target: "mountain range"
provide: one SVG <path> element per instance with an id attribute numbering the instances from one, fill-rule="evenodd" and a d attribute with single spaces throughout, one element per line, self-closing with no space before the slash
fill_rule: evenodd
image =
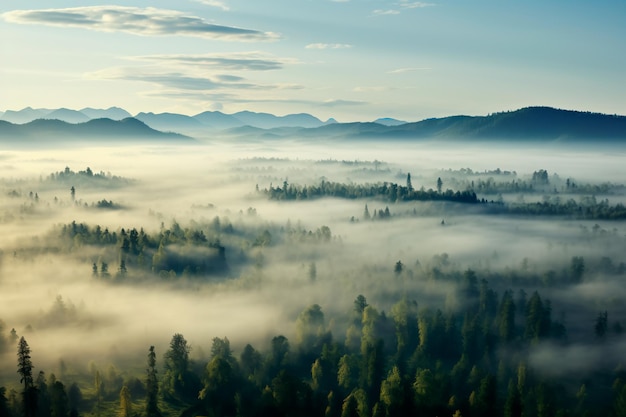
<path id="1" fill-rule="evenodd" d="M 332 118 L 325 122 L 307 113 L 282 116 L 244 111 L 228 115 L 218 111 L 208 111 L 192 116 L 173 113 L 139 113 L 133 117 L 122 108 L 112 107 L 108 109 L 96 109 L 86 108 L 79 111 L 67 109 L 26 109 L 0 113 L 0 138 L 42 138 L 46 136 L 61 136 L 67 139 L 76 139 L 90 137 L 110 138 L 119 137 L 153 138 L 182 140 L 185 136 L 173 132 L 200 138 L 215 134 L 237 137 L 255 136 L 265 138 L 311 138 L 374 139 L 386 138 L 402 140 L 423 139 L 558 141 L 595 140 L 626 141 L 626 116 L 557 109 L 549 107 L 528 107 L 513 111 L 495 113 L 485 116 L 454 116 L 428 119 L 410 123 L 385 117 L 371 122 L 339 123 Z"/>
<path id="2" fill-rule="evenodd" d="M 160 113 L 142 112 L 137 114 L 133 117 L 143 122 L 154 129 L 165 131 L 174 131 L 188 133 L 210 130 L 222 130 L 236 127 L 249 126 L 264 129 L 270 129 L 280 127 L 292 127 L 313 128 L 336 122 L 332 119 L 325 122 L 309 114 L 291 114 L 283 116 L 276 116 L 272 114 L 243 111 L 232 114 L 228 114 L 217 111 L 206 111 L 193 116 L 174 113 Z M 133 116 L 125 110 L 117 107 L 102 109 L 85 108 L 80 110 L 62 109 L 35 109 L 28 107 L 18 111 L 9 110 L 0 115 L 0 119 L 16 124 L 23 124 L 39 119 L 54 119 L 76 124 L 99 118 L 106 118 L 119 121 Z M 383 119 L 392 124 L 394 119 Z"/>

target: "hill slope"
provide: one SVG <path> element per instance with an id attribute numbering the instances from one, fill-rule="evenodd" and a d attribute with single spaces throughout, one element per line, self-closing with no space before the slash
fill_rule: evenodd
<path id="1" fill-rule="evenodd" d="M 108 142 L 117 141 L 148 140 L 170 141 L 174 143 L 191 143 L 194 139 L 175 133 L 165 133 L 152 129 L 142 122 L 133 118 L 128 118 L 118 121 L 104 118 L 91 120 L 84 123 L 73 124 L 58 120 L 40 119 L 24 124 L 14 124 L 4 121 L 0 121 L 0 142 L 6 144 L 21 145 L 51 143 L 72 143 L 90 141 L 104 141 Z"/>
<path id="2" fill-rule="evenodd" d="M 311 129 L 298 130 L 298 134 L 305 136 L 318 137 L 330 135 L 336 137 L 365 138 L 421 138 L 495 140 L 538 141 L 558 141 L 603 140 L 626 142 L 626 117 L 594 113 L 563 110 L 546 107 L 530 107 L 510 112 L 497 113 L 486 116 L 456 116 L 428 119 L 418 122 L 390 126 L 377 123 L 356 123 L 338 124 Z"/>

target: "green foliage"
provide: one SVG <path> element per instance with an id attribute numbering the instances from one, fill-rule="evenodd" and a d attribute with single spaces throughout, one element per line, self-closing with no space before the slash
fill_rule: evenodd
<path id="1" fill-rule="evenodd" d="M 19 339 L 18 348 L 18 364 L 17 362 L 18 371 L 17 371 L 20 376 L 20 381 L 24 386 L 24 390 L 28 390 L 30 388 L 34 385 L 33 375 L 32 374 L 33 366 L 31 358 L 31 350 L 27 342 L 23 336 Z"/>
<path id="2" fill-rule="evenodd" d="M 105 250 L 104 255 L 109 259 L 119 260 L 119 267 L 115 279 L 122 280 L 127 279 L 130 271 L 136 271 L 161 273 L 161 271 L 172 272 L 177 276 L 207 276 L 224 274 L 228 269 L 226 261 L 226 249 L 217 239 L 210 242 L 202 229 L 182 229 L 175 221 L 170 229 L 162 229 L 159 234 L 149 235 L 142 229 L 135 228 L 113 232 L 99 226 L 91 227 L 83 223 L 73 222 L 60 228 L 59 234 L 70 250 L 74 250 L 85 245 L 91 245 Z M 101 268 L 99 272 L 97 262 L 92 263 L 92 275 L 107 279 L 112 278 L 108 266 L 108 262 L 100 260 Z M 151 263 L 146 260 L 151 259 Z"/>
<path id="3" fill-rule="evenodd" d="M 360 417 L 358 410 L 358 405 L 355 395 L 351 394 L 344 400 L 342 408 L 341 417 Z"/>
<path id="4" fill-rule="evenodd" d="M 535 290 L 528 302 L 526 310 L 526 322 L 524 334 L 525 339 L 535 343 L 541 339 L 547 338 L 550 334 L 551 326 L 551 310 L 548 306 L 544 306 L 538 293 Z"/>
<path id="5" fill-rule="evenodd" d="M 150 346 L 148 356 L 146 375 L 146 396 L 145 411 L 147 417 L 158 417 L 161 415 L 158 404 L 158 400 L 159 386 L 157 377 L 156 360 L 156 355 L 154 346 Z"/>
<path id="6" fill-rule="evenodd" d="M 182 334 L 176 333 L 172 338 L 170 342 L 170 347 L 164 356 L 164 366 L 165 368 L 162 383 L 163 394 L 166 399 L 172 401 L 185 401 L 197 397 L 198 387 L 198 378 L 189 371 L 189 356 L 190 348 L 186 340 Z"/>
<path id="7" fill-rule="evenodd" d="M 380 392 L 380 402 L 385 408 L 388 415 L 402 415 L 406 410 L 406 402 L 404 382 L 400 373 L 398 367 L 394 366 L 389 372 L 386 379 L 382 381 Z"/>
<path id="8" fill-rule="evenodd" d="M 457 191 L 443 189 L 443 180 L 438 176 L 435 190 L 414 190 L 412 184 L 408 181 L 406 186 L 386 182 L 374 184 L 348 184 L 323 181 L 317 185 L 299 186 L 291 184 L 283 184 L 283 188 L 271 186 L 263 191 L 271 200 L 298 200 L 328 197 L 351 199 L 374 199 L 393 203 L 405 201 L 436 201 L 473 204 L 480 203 L 483 214 L 504 214 L 546 216 L 559 216 L 580 219 L 626 219 L 626 207 L 621 202 L 611 206 L 607 200 L 596 201 L 594 194 L 622 193 L 624 186 L 609 184 L 572 187 L 570 182 L 565 191 L 582 195 L 578 202 L 571 198 L 561 199 L 556 189 L 551 189 L 547 171 L 540 170 L 535 172 L 529 181 L 517 180 L 506 182 L 495 182 L 492 178 L 469 181 L 452 178 L 450 183 L 456 186 Z M 376 211 L 372 216 L 366 204 L 363 216 L 364 220 L 390 218 L 389 207 Z M 542 193 L 543 201 L 528 203 L 524 202 L 522 193 Z M 502 198 L 502 193 L 515 194 L 521 197 L 515 202 L 505 202 Z M 500 195 L 496 201 L 478 197 L 479 194 L 484 196 L 491 195 Z M 563 189 L 567 185 L 563 181 Z"/>
<path id="9" fill-rule="evenodd" d="M 441 190 L 441 185 L 438 181 L 438 190 L 414 190 L 410 182 L 405 186 L 387 182 L 375 184 L 346 184 L 323 181 L 318 185 L 299 186 L 284 183 L 282 187 L 271 187 L 262 191 L 271 199 L 278 200 L 294 200 L 313 199 L 325 197 L 331 197 L 351 199 L 362 198 L 377 199 L 390 202 L 403 201 L 449 201 L 463 203 L 477 203 L 478 199 L 473 191 L 463 191 Z M 366 208 L 366 213 L 370 212 Z"/>
<path id="10" fill-rule="evenodd" d="M 579 311 L 580 317 L 587 317 L 589 321 L 574 324 L 586 330 L 577 335 L 600 352 L 607 352 L 607 365 L 589 372 L 583 370 L 571 371 L 560 363 L 549 364 L 563 375 L 552 378 L 546 364 L 536 365 L 537 354 L 549 349 L 567 348 L 570 342 L 558 332 L 560 324 L 552 318 L 552 303 L 541 295 L 541 272 L 517 271 L 516 282 L 531 294 L 507 288 L 512 281 L 504 275 L 478 268 L 459 270 L 448 257 L 438 256 L 431 264 L 424 262 L 419 278 L 434 285 L 449 284 L 458 301 L 449 307 L 435 308 L 436 303 L 422 298 L 421 309 L 410 297 L 420 295 L 409 290 L 399 298 L 388 295 L 371 302 L 360 294 L 352 303 L 346 299 L 344 316 L 334 312 L 329 318 L 319 304 L 310 304 L 295 317 L 295 336 L 292 343 L 283 335 L 272 337 L 266 351 L 258 351 L 248 343 L 237 357 L 227 337 L 213 337 L 207 362 L 191 361 L 188 341 L 179 333 L 174 334 L 164 357 L 163 371 L 157 374 L 155 349 L 150 346 L 145 374 L 145 387 L 128 371 L 109 366 L 105 373 L 93 367 L 94 386 L 80 388 L 69 379 L 67 386 L 52 375 L 47 383 L 42 371 L 25 399 L 34 400 L 39 407 L 38 417 L 67 416 L 71 409 L 82 414 L 112 415 L 114 409 L 124 416 L 138 412 L 140 404 L 133 404 L 130 397 L 145 398 L 144 414 L 150 417 L 175 415 L 302 416 L 355 416 L 436 415 L 495 416 L 620 415 L 626 403 L 622 379 L 618 379 L 611 390 L 611 380 L 625 376 L 610 360 L 611 343 L 593 343 L 599 331 L 606 342 L 621 342 L 621 336 L 610 332 L 607 310 L 597 315 L 595 333 L 591 328 L 596 312 Z M 564 262 L 557 278 L 560 285 L 572 285 L 570 263 Z M 334 343 L 331 330 L 346 333 L 346 339 L 356 339 L 357 343 Z M 0 389 L 0 408 L 12 409 L 11 395 Z M 31 350 L 23 339 L 21 358 L 22 368 L 27 368 Z M 67 309 L 67 304 L 58 299 L 55 309 Z M 388 268 L 381 267 L 381 273 L 392 279 Z M 596 262 L 588 261 L 588 268 L 595 268 Z M 430 267 L 439 269 L 437 274 L 431 274 Z M 33 380 L 30 362 L 30 376 L 21 380 Z"/>
<path id="11" fill-rule="evenodd" d="M 323 335 L 325 330 L 324 314 L 318 304 L 315 304 L 310 306 L 300 313 L 296 321 L 296 342 L 300 345 L 314 350 L 321 349 L 320 339 Z"/>
<path id="12" fill-rule="evenodd" d="M 17 351 L 18 361 L 17 365 L 20 378 L 20 383 L 22 383 L 24 387 L 22 391 L 22 409 L 25 417 L 35 417 L 38 403 L 38 390 L 34 383 L 33 375 L 32 374 L 33 366 L 30 354 L 31 350 L 24 337 L 21 337 L 18 344 L 18 353 Z"/>
<path id="13" fill-rule="evenodd" d="M 84 187 L 121 187 L 132 183 L 132 180 L 102 172 L 95 173 L 88 167 L 84 170 L 76 172 L 66 166 L 64 170 L 52 173 L 46 178 L 47 181 L 55 183 L 59 183 Z"/>

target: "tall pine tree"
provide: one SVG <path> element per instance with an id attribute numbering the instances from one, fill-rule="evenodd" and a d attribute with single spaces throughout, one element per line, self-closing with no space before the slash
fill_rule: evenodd
<path id="1" fill-rule="evenodd" d="M 37 408 L 37 391 L 34 385 L 34 381 L 32 372 L 33 366 L 30 355 L 31 351 L 29 346 L 24 337 L 21 337 L 18 346 L 18 372 L 21 376 L 20 383 L 24 383 L 24 389 L 22 394 L 24 415 L 26 417 L 35 417 Z"/>
<path id="2" fill-rule="evenodd" d="M 147 417 L 159 417 L 161 414 L 158 405 L 158 385 L 156 365 L 156 356 L 154 346 L 150 346 L 148 357 L 148 365 L 146 379 L 146 413 Z"/>

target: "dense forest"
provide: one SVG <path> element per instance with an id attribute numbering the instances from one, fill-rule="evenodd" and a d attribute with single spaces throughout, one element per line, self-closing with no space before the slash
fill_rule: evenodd
<path id="1" fill-rule="evenodd" d="M 319 304 L 309 305 L 296 317 L 294 340 L 276 334 L 265 352 L 249 344 L 236 356 L 227 337 L 213 339 L 207 363 L 190 360 L 191 347 L 182 334 L 173 334 L 168 349 L 158 358 L 153 346 L 147 348 L 146 372 L 134 376 L 111 368 L 106 372 L 93 366 L 90 386 L 80 386 L 68 376 L 46 375 L 45 371 L 35 372 L 36 357 L 23 336 L 19 340 L 13 329 L 9 338 L 3 337 L 2 347 L 17 350 L 17 368 L 23 388 L 0 391 L 0 405 L 3 415 L 51 415 L 113 414 L 116 407 L 123 416 L 179 413 L 183 415 L 227 415 L 376 416 L 391 415 L 550 416 L 623 415 L 626 398 L 625 375 L 618 362 L 612 363 L 616 344 L 624 343 L 623 325 L 603 310 L 576 335 L 608 360 L 592 372 L 562 363 L 543 363 L 535 357 L 537 351 L 555 346 L 566 348 L 570 343 L 569 328 L 553 316 L 554 305 L 537 291 L 528 294 L 524 289 L 496 291 L 484 277 L 472 270 L 460 271 L 447 267 L 444 258 L 441 269 L 409 269 L 400 262 L 393 266 L 393 280 L 399 281 L 416 279 L 452 283 L 455 289 L 441 309 L 422 307 L 406 292 L 386 312 L 359 295 L 346 308 L 347 329 L 340 335 L 332 332 L 334 317 L 327 317 Z M 575 258 L 549 284 L 536 274 L 511 271 L 509 276 L 488 276 L 494 280 L 499 279 L 500 287 L 513 283 L 520 287 L 537 285 L 564 287 L 582 283 L 587 273 L 584 258 Z M 623 278 L 626 269 L 623 265 L 610 275 Z M 564 366 L 561 370 L 549 369 L 556 366 Z"/>
<path id="2" fill-rule="evenodd" d="M 6 238 L 1 248 L 0 283 L 3 305 L 0 309 L 0 417 L 124 416 L 451 416 L 620 416 L 626 414 L 626 378 L 621 353 L 626 342 L 623 282 L 626 274 L 623 186 L 614 178 L 561 177 L 550 169 L 430 169 L 376 160 L 299 160 L 288 158 L 233 159 L 200 175 L 201 167 L 181 168 L 181 178 L 154 174 L 170 156 L 157 156 L 153 167 L 127 170 L 124 159 L 111 164 L 124 175 L 68 168 L 2 179 L 0 219 Z"/>

